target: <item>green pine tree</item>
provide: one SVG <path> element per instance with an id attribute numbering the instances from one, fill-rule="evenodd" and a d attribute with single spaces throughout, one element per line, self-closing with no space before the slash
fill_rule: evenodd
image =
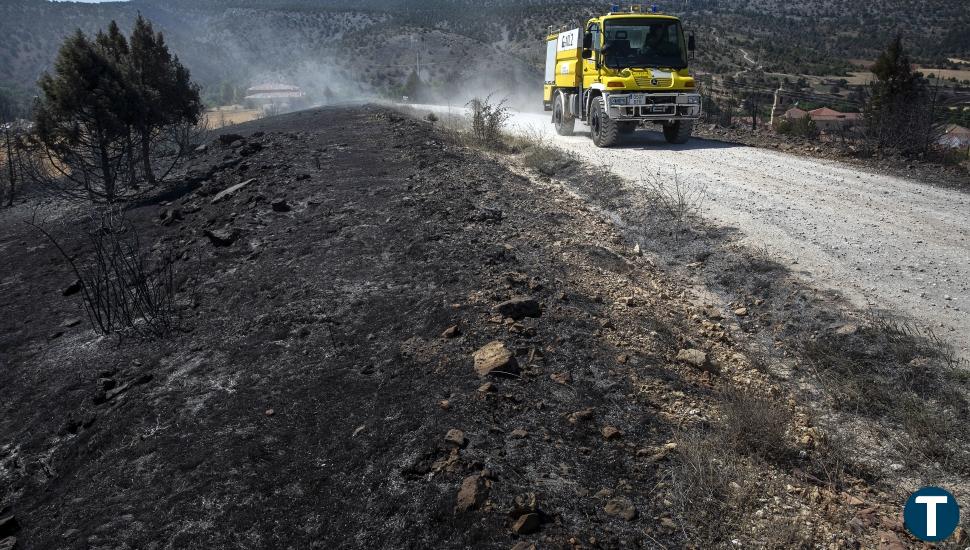
<path id="1" fill-rule="evenodd" d="M 125 74 L 109 58 L 103 49 L 91 41 L 79 30 L 65 40 L 59 51 L 52 74 L 44 74 L 38 83 L 42 93 L 35 108 L 36 136 L 55 160 L 52 168 L 61 177 L 73 183 L 91 198 L 102 198 L 110 202 L 116 198 L 118 173 L 122 165 L 128 131 L 128 123 L 122 107 L 133 95 Z"/>
<path id="2" fill-rule="evenodd" d="M 152 142 L 164 128 L 184 124 L 197 124 L 204 110 L 198 87 L 192 83 L 189 72 L 169 50 L 161 32 L 155 32 L 151 23 L 139 15 L 130 39 L 131 51 L 130 59 L 133 83 L 139 96 L 137 103 L 138 115 L 133 122 L 141 141 L 143 169 L 146 180 L 150 183 L 156 183 L 151 161 Z"/>

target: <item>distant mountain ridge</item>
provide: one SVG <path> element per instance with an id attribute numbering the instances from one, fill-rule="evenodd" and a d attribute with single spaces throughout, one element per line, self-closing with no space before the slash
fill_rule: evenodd
<path id="1" fill-rule="evenodd" d="M 344 97 L 397 89 L 417 68 L 422 79 L 449 93 L 449 87 L 486 88 L 502 81 L 527 91 L 538 85 L 543 54 L 542 38 L 548 25 L 576 24 L 593 13 L 607 11 L 609 4 L 554 0 L 331 0 L 324 5 L 318 0 L 142 0 L 94 4 L 51 2 L 47 0 L 5 0 L 0 6 L 0 85 L 30 91 L 39 75 L 50 68 L 62 38 L 76 28 L 92 33 L 114 19 L 128 29 L 139 12 L 153 21 L 198 81 L 211 90 L 228 81 L 241 86 L 254 80 L 281 79 Z M 913 38 L 906 44 L 924 63 L 948 57 L 970 58 L 970 3 L 945 0 L 880 0 L 876 1 L 826 0 L 795 2 L 780 0 L 678 0 L 656 3 L 661 10 L 683 14 L 688 25 L 699 31 L 701 50 L 697 62 L 723 68 L 739 61 L 731 57 L 738 46 L 756 53 L 770 71 L 827 73 L 847 65 L 848 58 L 872 59 L 896 31 Z M 715 28 L 721 41 L 715 44 L 708 35 Z"/>

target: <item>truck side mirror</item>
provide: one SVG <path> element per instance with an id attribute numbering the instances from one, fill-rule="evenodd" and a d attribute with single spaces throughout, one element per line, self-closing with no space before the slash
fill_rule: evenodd
<path id="1" fill-rule="evenodd" d="M 582 51 L 581 55 L 583 59 L 591 59 L 593 56 L 593 51 L 590 49 L 585 49 L 585 47 Z"/>
<path id="2" fill-rule="evenodd" d="M 592 33 L 588 32 L 585 32 L 583 38 L 583 44 L 582 46 L 584 50 L 592 49 Z"/>

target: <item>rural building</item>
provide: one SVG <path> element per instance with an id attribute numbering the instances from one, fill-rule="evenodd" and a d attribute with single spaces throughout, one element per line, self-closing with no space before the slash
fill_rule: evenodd
<path id="1" fill-rule="evenodd" d="M 946 147 L 957 149 L 970 149 L 970 129 L 954 124 L 950 124 L 945 127 L 943 136 L 940 138 L 939 143 Z"/>
<path id="2" fill-rule="evenodd" d="M 306 95 L 299 87 L 280 83 L 268 83 L 250 87 L 246 92 L 245 101 L 265 111 L 284 112 L 304 108 L 306 101 Z"/>
<path id="3" fill-rule="evenodd" d="M 861 113 L 844 113 L 825 107 L 809 111 L 802 110 L 796 107 L 788 110 L 783 116 L 790 120 L 797 120 L 802 119 L 806 116 L 810 117 L 820 131 L 827 132 L 850 128 L 856 126 L 861 123 L 862 117 Z"/>

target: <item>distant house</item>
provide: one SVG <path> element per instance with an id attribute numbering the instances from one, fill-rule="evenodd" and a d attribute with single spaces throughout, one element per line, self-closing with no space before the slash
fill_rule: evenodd
<path id="1" fill-rule="evenodd" d="M 802 119 L 806 116 L 810 117 L 820 131 L 825 132 L 850 128 L 858 125 L 862 122 L 862 117 L 861 113 L 844 113 L 825 107 L 809 111 L 802 110 L 796 107 L 788 110 L 783 116 L 790 120 L 795 120 Z"/>
<path id="2" fill-rule="evenodd" d="M 944 128 L 944 132 L 939 141 L 940 144 L 946 147 L 957 149 L 970 149 L 970 129 L 954 124 L 949 124 Z"/>
<path id="3" fill-rule="evenodd" d="M 266 111 L 275 111 L 279 112 L 299 109 L 305 106 L 306 100 L 306 95 L 299 87 L 280 83 L 267 83 L 250 87 L 246 92 L 245 100 L 253 105 Z"/>
<path id="4" fill-rule="evenodd" d="M 784 118 L 792 121 L 796 120 L 800 120 L 804 118 L 808 113 L 807 111 L 795 107 L 790 109 L 783 114 Z"/>

